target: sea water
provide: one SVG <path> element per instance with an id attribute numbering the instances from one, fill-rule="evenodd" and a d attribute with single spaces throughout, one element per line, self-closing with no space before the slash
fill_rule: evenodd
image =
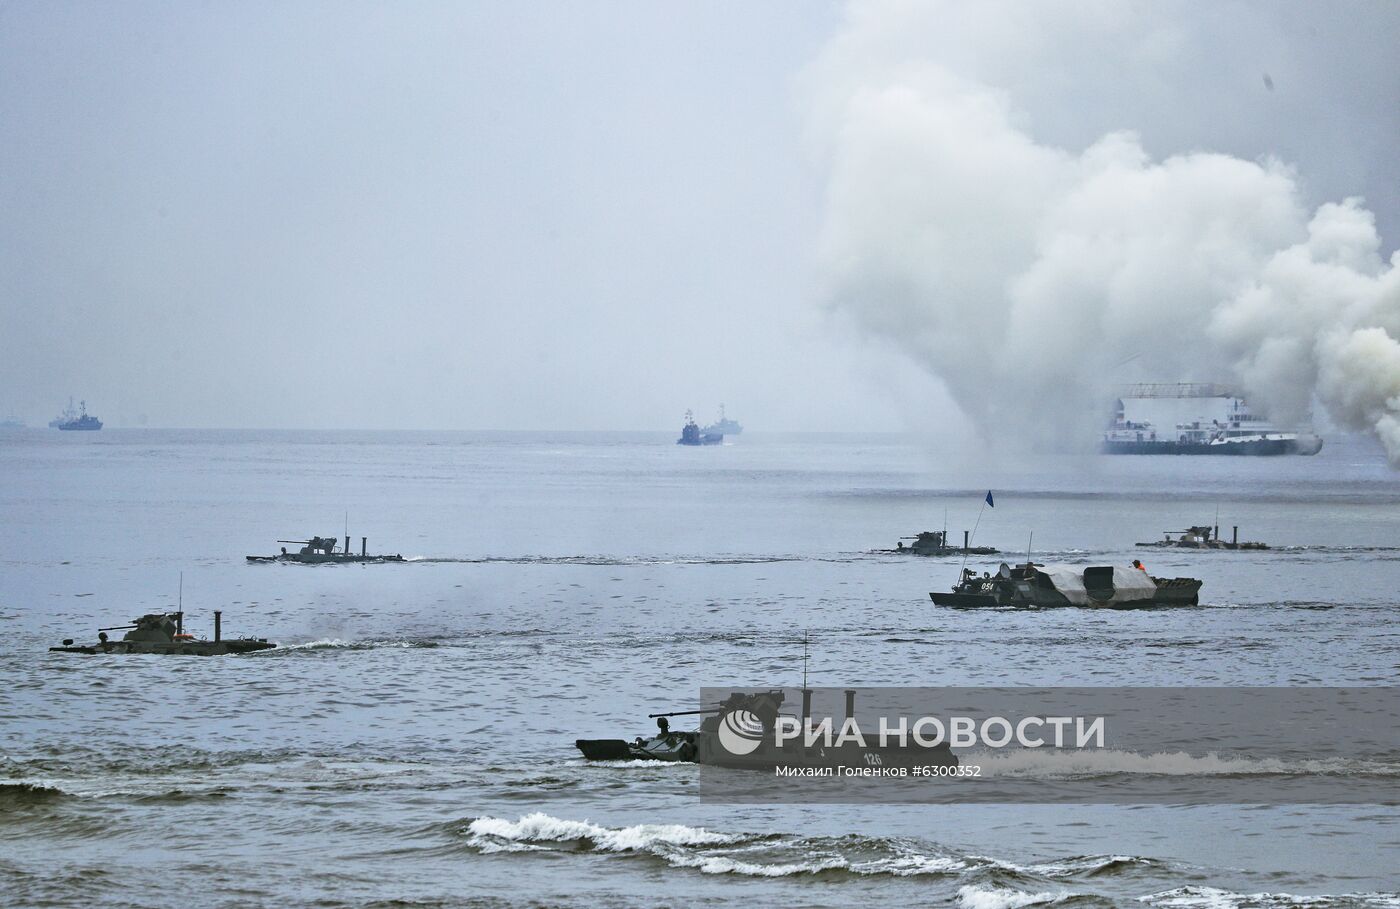
<path id="1" fill-rule="evenodd" d="M 574 738 L 629 738 L 653 729 L 645 714 L 694 707 L 701 686 L 798 686 L 805 666 L 812 685 L 1390 686 L 1400 668 L 1400 484 L 1373 441 L 1338 436 L 1316 458 L 965 457 L 937 439 L 747 433 L 720 447 L 683 448 L 663 433 L 338 433 L 103 430 L 89 435 L 30 430 L 0 434 L 0 905 L 103 907 L 621 905 L 868 905 L 1241 907 L 1400 906 L 1400 811 L 1384 806 L 718 805 L 699 799 L 697 767 L 636 762 L 586 764 Z M 927 598 L 955 581 L 962 561 L 887 553 L 899 537 L 942 528 L 1007 554 L 968 560 L 980 572 L 1008 559 L 1122 565 L 1141 557 L 1154 575 L 1202 578 L 1200 607 L 1138 611 L 941 609 Z M 48 653 L 47 647 L 174 605 L 182 595 L 188 631 L 211 635 L 213 609 L 223 610 L 224 635 L 275 639 L 276 651 L 212 659 Z M 344 537 L 404 557 L 407 563 L 312 566 L 244 562 L 311 535 Z M 1216 520 L 1275 549 L 1237 552 L 1137 549 L 1133 543 Z M 1212 773 L 1202 756 L 1165 755 L 1161 773 Z"/>

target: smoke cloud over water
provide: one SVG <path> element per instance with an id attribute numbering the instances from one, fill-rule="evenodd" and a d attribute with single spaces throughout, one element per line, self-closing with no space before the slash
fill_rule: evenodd
<path id="1" fill-rule="evenodd" d="M 1054 43 L 1060 61 L 1111 44 L 1126 58 L 1170 56 L 1182 37 L 1157 21 L 1085 6 L 1078 17 L 1048 6 L 987 7 L 986 18 L 954 8 L 877 4 L 852 6 L 845 28 L 804 77 L 812 134 L 828 178 L 820 256 L 826 300 L 864 333 L 891 343 L 941 380 L 987 441 L 1063 448 L 1093 445 L 1117 386 L 1130 381 L 1227 381 L 1241 387 L 1258 408 L 1283 425 L 1304 425 L 1316 409 L 1341 428 L 1372 431 L 1384 442 L 1392 464 L 1400 464 L 1400 256 L 1386 260 L 1373 215 L 1358 197 L 1309 206 L 1301 175 L 1286 162 L 1189 149 L 1154 157 L 1134 131 L 1105 131 L 1081 149 L 1040 138 L 1012 89 L 1040 61 L 1047 79 L 1068 78 L 1044 48 Z M 1045 20 L 1019 24 L 1017 34 L 988 26 L 999 17 Z M 984 57 L 1015 56 L 1020 74 Z"/>

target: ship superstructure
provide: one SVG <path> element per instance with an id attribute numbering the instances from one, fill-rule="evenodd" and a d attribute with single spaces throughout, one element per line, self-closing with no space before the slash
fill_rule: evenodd
<path id="1" fill-rule="evenodd" d="M 1110 454 L 1214 454 L 1247 455 L 1315 454 L 1322 448 L 1322 439 L 1310 431 L 1279 427 L 1257 413 L 1241 395 L 1227 386 L 1211 383 L 1142 383 L 1126 387 L 1116 402 L 1113 421 L 1102 437 L 1102 452 Z"/>

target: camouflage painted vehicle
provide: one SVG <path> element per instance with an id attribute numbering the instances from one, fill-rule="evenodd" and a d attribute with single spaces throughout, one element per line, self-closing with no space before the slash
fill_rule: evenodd
<path id="1" fill-rule="evenodd" d="M 865 744 L 826 745 L 819 741 L 809 747 L 802 737 L 776 745 L 775 728 L 781 716 L 795 724 L 811 717 L 811 689 L 803 689 L 802 717 L 781 714 L 784 692 L 780 689 L 762 692 L 732 692 L 724 702 L 713 708 L 650 715 L 657 719 L 658 735 L 627 739 L 576 740 L 576 746 L 587 760 L 646 760 L 688 762 L 721 767 L 770 771 L 777 767 L 865 767 L 958 766 L 958 760 L 945 743 L 924 748 L 910 741 L 907 745 L 882 746 L 872 734 Z M 669 729 L 669 716 L 705 715 L 697 730 L 674 732 Z M 854 717 L 855 690 L 846 690 L 846 718 Z"/>
<path id="2" fill-rule="evenodd" d="M 999 550 L 989 547 L 970 547 L 969 542 L 969 531 L 964 531 L 963 544 L 959 546 L 949 541 L 946 531 L 923 531 L 912 537 L 901 537 L 894 549 L 884 551 L 886 552 L 927 556 L 960 555 L 984 555 L 997 554 Z M 906 546 L 905 540 L 912 541 Z"/>
<path id="3" fill-rule="evenodd" d="M 261 638 L 223 639 L 221 624 L 222 611 L 214 611 L 214 640 L 197 639 L 183 631 L 183 612 L 147 614 L 135 619 L 130 625 L 99 628 L 97 643 L 75 645 L 73 639 L 65 639 L 61 646 L 48 648 L 52 652 L 88 654 L 147 654 L 207 656 L 244 653 L 275 648 L 276 644 Z M 107 631 L 126 630 L 121 640 L 113 641 L 108 637 Z"/>
<path id="4" fill-rule="evenodd" d="M 338 549 L 339 542 L 338 538 L 313 536 L 310 540 L 295 541 L 278 539 L 278 543 L 297 545 L 301 547 L 297 552 L 289 552 L 285 545 L 277 555 L 261 556 L 252 555 L 246 556 L 247 561 L 253 563 L 284 562 L 309 564 L 381 562 L 405 562 L 403 555 L 371 555 L 367 553 L 367 537 L 362 537 L 362 546 L 359 555 L 350 551 L 351 537 L 347 535 L 344 539 L 344 549 Z"/>
<path id="5" fill-rule="evenodd" d="M 1267 544 L 1259 542 L 1242 542 L 1238 540 L 1238 526 L 1232 527 L 1232 538 L 1228 541 L 1220 538 L 1219 526 L 1199 525 L 1179 531 L 1164 531 L 1164 540 L 1135 543 L 1140 547 L 1195 549 L 1250 550 L 1266 550 L 1270 548 Z M 1174 540 L 1172 534 L 1178 534 Z"/>
<path id="6" fill-rule="evenodd" d="M 1050 565 L 1029 562 L 1013 567 L 1003 562 L 995 574 L 985 572 L 979 577 L 972 569 L 963 569 L 961 578 L 949 593 L 933 592 L 929 594 L 935 604 L 943 606 L 1041 608 L 1060 607 L 1121 608 L 1197 604 L 1202 581 L 1191 578 L 1161 578 L 1150 576 L 1138 562 L 1134 567 Z"/>

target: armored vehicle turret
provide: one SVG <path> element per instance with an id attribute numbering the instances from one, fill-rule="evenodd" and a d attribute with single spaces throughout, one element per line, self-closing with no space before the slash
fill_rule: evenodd
<path id="1" fill-rule="evenodd" d="M 222 634 L 222 612 L 215 610 L 214 615 L 214 640 L 197 639 L 183 631 L 183 611 L 147 614 L 134 619 L 130 625 L 99 628 L 97 643 L 75 645 L 73 639 L 67 639 L 59 646 L 48 648 L 52 652 L 94 654 L 146 654 L 211 656 L 271 649 L 278 645 L 261 638 L 223 639 Z M 107 631 L 126 631 L 120 641 L 110 640 Z"/>

